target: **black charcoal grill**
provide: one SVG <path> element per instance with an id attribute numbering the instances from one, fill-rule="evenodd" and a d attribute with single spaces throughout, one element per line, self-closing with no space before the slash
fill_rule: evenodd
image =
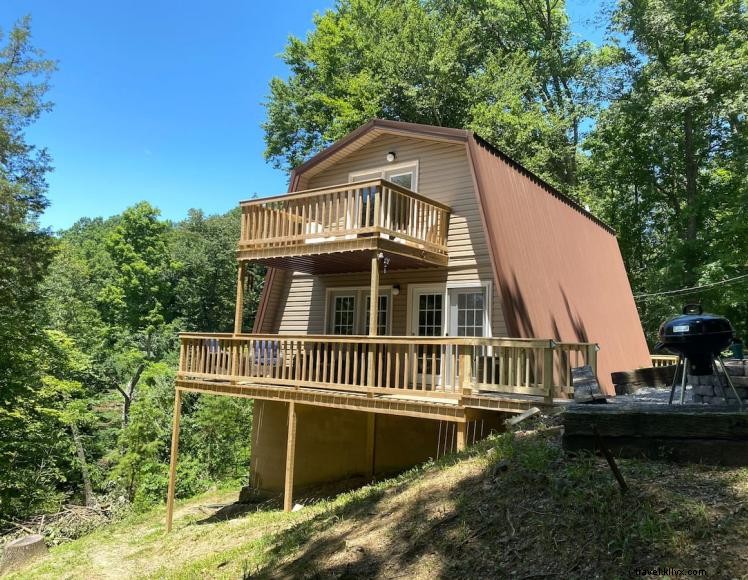
<path id="1" fill-rule="evenodd" d="M 678 370 L 681 369 L 681 403 L 685 402 L 686 375 L 690 374 L 694 376 L 719 375 L 720 367 L 741 408 L 742 403 L 722 361 L 721 352 L 729 347 L 734 339 L 734 329 L 727 318 L 704 312 L 699 304 L 688 304 L 683 309 L 683 313 L 662 323 L 659 329 L 659 342 L 656 347 L 657 350 L 665 349 L 679 356 L 674 377 L 669 400 L 672 404 L 677 382 Z"/>

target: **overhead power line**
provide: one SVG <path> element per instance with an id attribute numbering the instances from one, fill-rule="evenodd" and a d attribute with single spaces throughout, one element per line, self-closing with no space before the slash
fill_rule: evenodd
<path id="1" fill-rule="evenodd" d="M 660 292 L 635 295 L 635 300 L 652 297 L 669 295 L 673 295 L 693 293 L 706 289 L 731 283 L 748 278 L 748 273 L 742 275 L 716 282 L 703 285 L 684 288 Z"/>

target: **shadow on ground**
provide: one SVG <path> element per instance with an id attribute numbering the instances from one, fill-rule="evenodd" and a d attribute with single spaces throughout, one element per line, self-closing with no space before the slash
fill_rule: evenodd
<path id="1" fill-rule="evenodd" d="M 450 466 L 445 462 L 381 487 L 360 492 L 349 501 L 296 524 L 272 537 L 266 566 L 248 572 L 245 577 L 342 578 L 402 577 L 413 578 L 484 578 L 561 576 L 614 578 L 631 576 L 635 568 L 655 566 L 706 570 L 710 577 L 739 577 L 746 574 L 748 527 L 748 475 L 745 470 L 695 466 L 677 466 L 662 462 L 623 460 L 620 467 L 632 491 L 622 497 L 604 461 L 591 456 L 565 457 L 560 449 L 557 432 L 538 432 L 522 435 L 503 435 L 462 455 L 465 460 Z"/>

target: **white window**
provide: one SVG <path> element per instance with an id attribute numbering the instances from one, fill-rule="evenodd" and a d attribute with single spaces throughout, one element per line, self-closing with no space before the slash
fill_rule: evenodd
<path id="1" fill-rule="evenodd" d="M 413 191 L 417 191 L 418 185 L 418 161 L 412 161 L 393 165 L 389 165 L 357 172 L 349 173 L 349 182 L 358 182 L 381 178 L 385 179 Z"/>
<path id="2" fill-rule="evenodd" d="M 367 287 L 340 288 L 331 288 L 327 290 L 327 317 L 326 330 L 327 334 L 350 335 L 368 335 L 369 331 L 370 294 Z M 380 290 L 378 306 L 377 327 L 377 334 L 382 336 L 391 334 L 391 290 L 388 286 Z"/>
<path id="3" fill-rule="evenodd" d="M 356 307 L 355 293 L 350 295 L 336 295 L 333 297 L 331 329 L 333 334 L 340 335 L 355 335 Z"/>

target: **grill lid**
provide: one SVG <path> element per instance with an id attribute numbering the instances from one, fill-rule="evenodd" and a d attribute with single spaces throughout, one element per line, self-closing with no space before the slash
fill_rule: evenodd
<path id="1" fill-rule="evenodd" d="M 717 355 L 731 344 L 734 338 L 734 329 L 727 318 L 713 314 L 704 313 L 701 306 L 691 304 L 683 307 L 683 314 L 670 319 L 662 323 L 659 330 L 659 342 L 656 349 L 665 349 L 690 359 L 692 368 L 692 374 L 711 374 L 712 357 Z"/>
<path id="2" fill-rule="evenodd" d="M 694 340 L 698 337 L 713 337 L 716 342 L 728 341 L 722 348 L 728 347 L 734 335 L 734 331 L 730 322 L 725 317 L 703 312 L 701 305 L 686 305 L 683 309 L 683 314 L 672 318 L 661 324 L 659 331 L 659 336 L 662 343 L 681 342 L 688 342 Z"/>

